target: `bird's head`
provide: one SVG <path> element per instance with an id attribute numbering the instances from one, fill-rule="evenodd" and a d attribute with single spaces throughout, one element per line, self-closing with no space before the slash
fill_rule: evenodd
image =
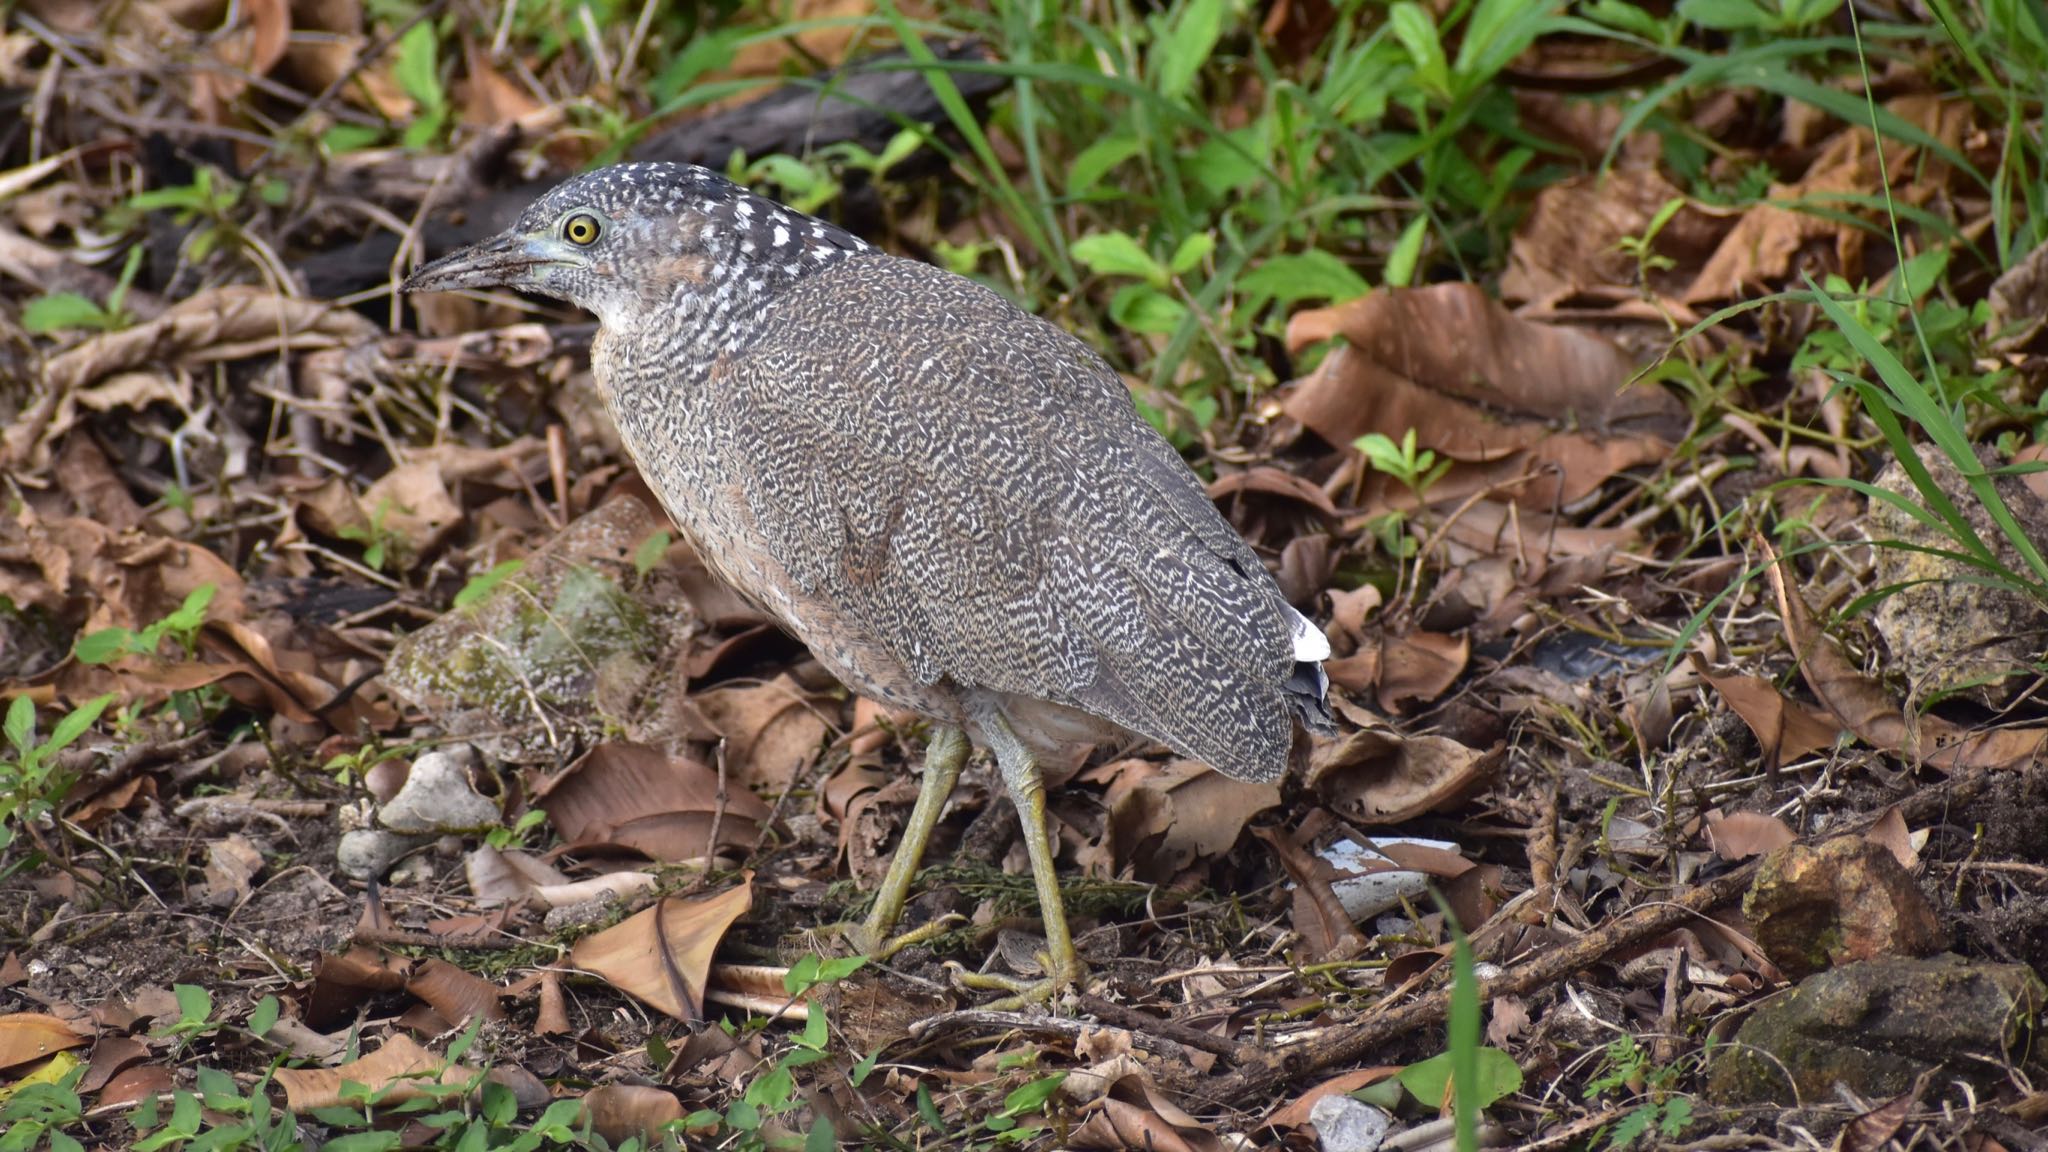
<path id="1" fill-rule="evenodd" d="M 778 286 L 847 254 L 869 250 L 869 245 L 845 231 L 761 197 L 702 167 L 669 163 L 636 163 L 608 166 L 571 178 L 538 199 L 509 230 L 444 256 L 416 270 L 402 285 L 406 292 L 503 287 L 563 300 L 597 313 L 607 326 L 627 325 L 643 309 L 667 309 L 712 319 L 760 300 Z"/>

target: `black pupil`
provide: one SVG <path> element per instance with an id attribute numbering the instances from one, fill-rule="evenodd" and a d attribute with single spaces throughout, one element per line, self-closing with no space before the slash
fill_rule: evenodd
<path id="1" fill-rule="evenodd" d="M 595 227 L 588 217 L 579 217 L 572 220 L 570 224 L 570 238 L 577 241 L 586 242 L 594 238 Z"/>

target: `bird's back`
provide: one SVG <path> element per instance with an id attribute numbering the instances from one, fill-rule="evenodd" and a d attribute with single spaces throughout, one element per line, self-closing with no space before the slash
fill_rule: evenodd
<path id="1" fill-rule="evenodd" d="M 1102 717 L 1242 778 L 1272 778 L 1284 770 L 1297 719 L 1322 720 L 1319 671 L 1299 660 L 1328 654 L 1321 638 L 1286 604 L 1256 555 L 1219 515 L 1177 453 L 1138 414 L 1121 380 L 1085 344 L 974 283 L 926 265 L 877 254 L 848 259 L 798 280 L 774 298 L 749 344 L 718 366 L 702 398 L 703 443 L 716 444 L 721 470 L 699 499 L 744 499 L 743 522 L 793 591 L 784 613 L 830 615 L 837 646 L 872 646 L 918 683 L 972 697 L 1040 699 Z"/>

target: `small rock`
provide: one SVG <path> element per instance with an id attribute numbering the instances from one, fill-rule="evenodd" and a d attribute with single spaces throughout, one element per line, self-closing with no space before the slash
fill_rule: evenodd
<path id="1" fill-rule="evenodd" d="M 1710 1069 L 1709 1091 L 1727 1104 L 1832 1100 L 1838 1082 L 1866 1099 L 1883 1099 L 1907 1090 L 1922 1071 L 1941 1064 L 1947 1073 L 1986 1085 L 2002 1080 L 2004 1068 L 2024 1050 L 2026 1028 L 2048 1002 L 2048 989 L 2026 966 L 1975 963 L 1950 954 L 1927 958 L 1888 957 L 1843 966 L 1808 978 L 1788 994 L 1764 1003 L 1751 1015 Z"/>
<path id="2" fill-rule="evenodd" d="M 1876 587 L 1897 589 L 1878 603 L 1870 618 L 1897 666 L 1913 680 L 1915 699 L 1952 691 L 1992 708 L 2002 707 L 2035 675 L 2033 668 L 2048 619 L 2034 599 L 2017 590 L 1986 585 L 1982 570 L 1927 549 L 1955 552 L 1960 546 L 1946 534 L 1878 498 L 1867 502 L 1871 538 L 1915 546 L 1873 548 Z M 1932 478 L 2003 565 L 2018 573 L 2027 566 L 1945 454 L 1932 444 L 1922 444 L 1918 455 Z M 2016 476 L 1996 478 L 1996 488 L 2026 534 L 2035 541 L 2048 540 L 2048 504 Z M 1893 460 L 1876 477 L 1875 487 L 1902 495 L 1915 504 L 1924 503 L 1903 467 Z M 2003 463 L 1992 456 L 1983 462 L 1988 469 Z"/>
<path id="3" fill-rule="evenodd" d="M 469 781 L 470 754 L 464 749 L 429 752 L 417 758 L 398 793 L 378 812 L 378 822 L 389 830 L 405 833 L 460 833 L 494 827 L 501 821 L 498 805 L 475 791 Z"/>
<path id="4" fill-rule="evenodd" d="M 381 876 L 408 853 L 432 841 L 433 836 L 409 835 L 378 829 L 356 829 L 344 833 L 337 848 L 337 867 L 345 875 L 356 880 L 368 880 Z"/>
<path id="5" fill-rule="evenodd" d="M 1889 850 L 1860 836 L 1843 836 L 1816 847 L 1793 843 L 1768 855 L 1742 904 L 1763 952 L 1791 979 L 1796 980 L 1835 965 L 1885 956 L 1923 956 L 1939 951 L 1947 944 L 1937 916 L 1916 883 Z"/>
<path id="6" fill-rule="evenodd" d="M 548 758 L 573 737 L 600 738 L 609 727 L 636 733 L 635 721 L 665 694 L 681 691 L 681 678 L 668 674 L 698 622 L 678 573 L 662 563 L 642 575 L 635 566 L 642 546 L 667 523 L 638 499 L 611 500 L 576 520 L 529 558 L 521 569 L 471 604 L 451 610 L 428 626 L 399 640 L 388 658 L 384 681 L 399 695 L 420 707 L 447 731 L 468 737 L 498 760 Z"/>
<path id="7" fill-rule="evenodd" d="M 1310 1122 L 1315 1127 L 1321 1152 L 1376 1152 L 1382 1145 L 1391 1125 L 1391 1117 L 1387 1112 L 1344 1094 L 1332 1094 L 1316 1101 L 1310 1112 Z"/>

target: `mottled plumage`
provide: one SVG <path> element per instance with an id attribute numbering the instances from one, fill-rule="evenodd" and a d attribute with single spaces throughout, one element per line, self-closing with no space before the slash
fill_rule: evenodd
<path id="1" fill-rule="evenodd" d="M 568 181 L 534 204 L 508 234 L 421 269 L 408 288 L 509 284 L 588 306 L 602 321 L 593 364 L 624 443 L 678 525 L 725 578 L 787 626 L 849 687 L 963 730 L 1001 754 L 1005 727 L 1034 752 L 1127 730 L 1154 739 L 1237 778 L 1270 780 L 1285 771 L 1298 722 L 1325 727 L 1324 636 L 1290 607 L 1255 554 L 1218 513 L 1183 460 L 1138 413 L 1120 377 L 1084 343 L 966 278 L 880 252 L 841 229 L 761 198 L 701 168 L 660 164 L 609 167 Z M 589 220 L 600 234 L 591 244 L 571 243 Z"/>

